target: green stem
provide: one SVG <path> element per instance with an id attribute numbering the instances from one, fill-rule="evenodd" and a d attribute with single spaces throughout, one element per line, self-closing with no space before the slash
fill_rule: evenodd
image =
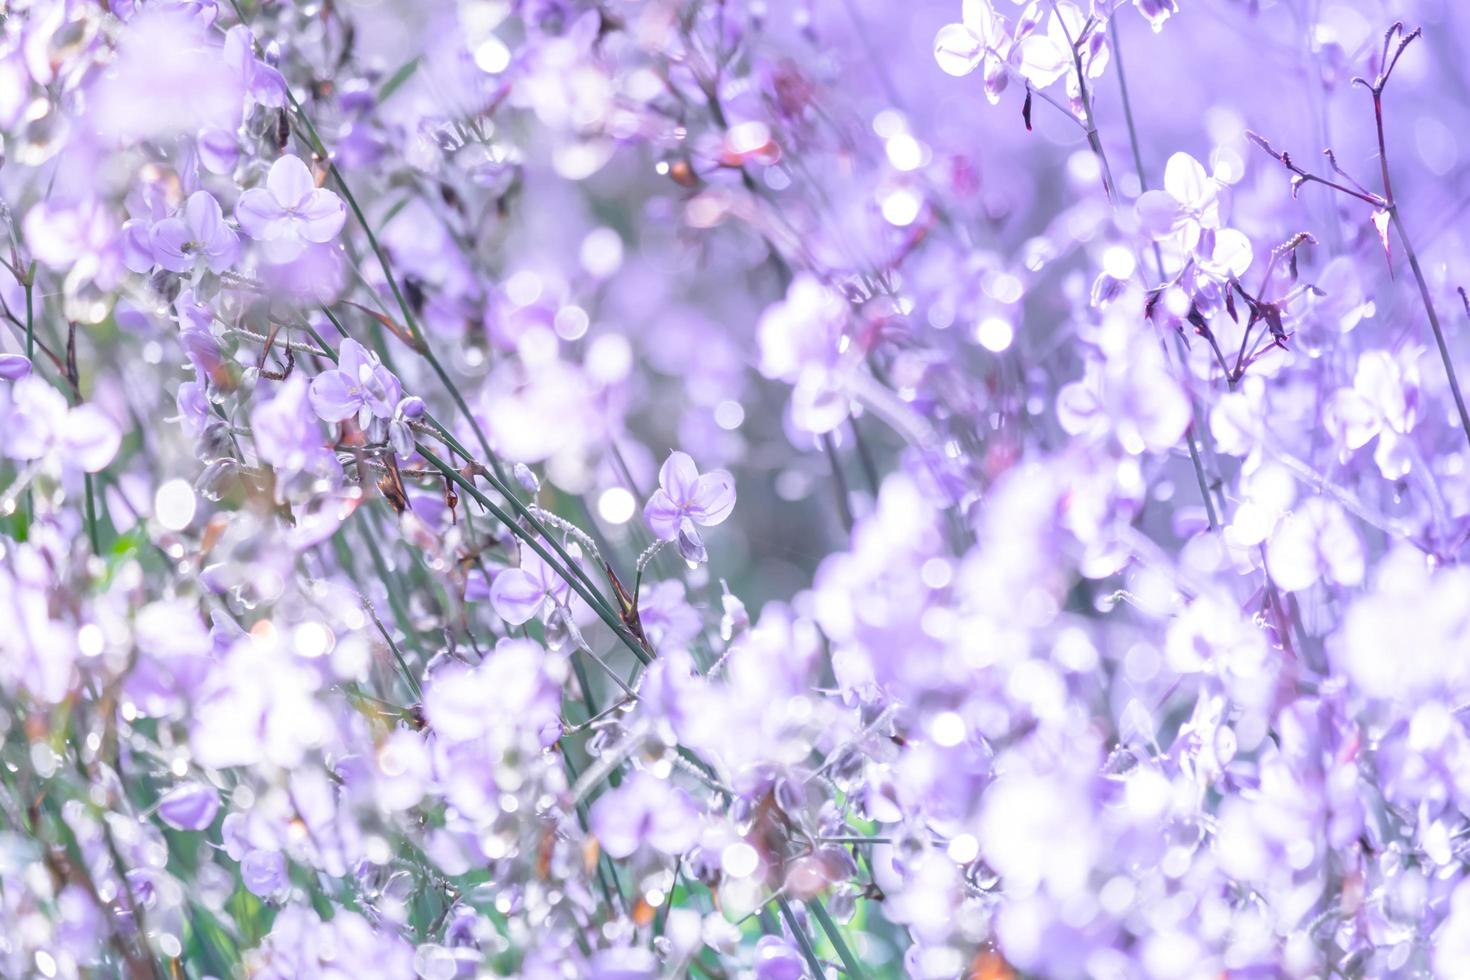
<path id="1" fill-rule="evenodd" d="M 391 265 L 362 209 L 308 116 L 293 94 L 288 91 L 288 98 L 314 144 L 313 148 L 326 164 L 329 171 L 365 235 L 404 319 L 404 324 L 413 338 L 415 350 L 425 358 L 470 426 L 486 457 L 497 470 L 500 465 L 482 429 L 461 393 L 429 345 L 392 271 Z"/>
<path id="2" fill-rule="evenodd" d="M 93 554 L 99 557 L 102 555 L 92 474 L 84 474 L 84 481 L 86 519 L 88 532 L 88 538 Z"/>
<path id="3" fill-rule="evenodd" d="M 28 359 L 34 360 L 35 336 L 34 329 L 33 296 L 34 280 L 36 269 L 36 264 L 33 260 L 27 270 L 23 283 L 26 312 L 26 354 Z"/>
<path id="4" fill-rule="evenodd" d="M 492 514 L 535 552 L 587 602 L 604 622 L 645 666 L 653 660 L 617 616 L 593 593 L 584 586 L 580 577 L 562 567 L 536 534 L 529 532 L 471 482 L 422 443 L 417 443 L 417 449 L 426 460 Z M 553 547 L 565 554 L 553 538 L 546 538 Z"/>
<path id="5" fill-rule="evenodd" d="M 831 943 L 849 975 L 860 980 L 866 976 L 861 965 L 848 946 L 841 934 L 840 929 L 819 900 L 813 899 L 806 903 L 809 910 L 813 915 Z"/>
<path id="6" fill-rule="evenodd" d="M 814 980 L 820 980 L 826 976 L 826 971 L 810 939 L 800 925 L 791 906 L 784 896 L 778 896 L 777 900 L 779 908 L 813 974 Z"/>

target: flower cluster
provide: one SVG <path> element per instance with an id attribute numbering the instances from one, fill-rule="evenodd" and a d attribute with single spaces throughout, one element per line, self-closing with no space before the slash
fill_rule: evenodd
<path id="1" fill-rule="evenodd" d="M 1180 4 L 1174 0 L 852 0 L 779 4 L 734 0 L 414 0 L 312 4 L 203 0 L 31 0 L 0 15 L 0 976 L 61 977 L 947 978 L 1470 977 L 1470 419 L 1460 385 L 1470 315 L 1465 73 L 1452 49 L 1470 30 L 1470 6 L 1437 2 Z"/>

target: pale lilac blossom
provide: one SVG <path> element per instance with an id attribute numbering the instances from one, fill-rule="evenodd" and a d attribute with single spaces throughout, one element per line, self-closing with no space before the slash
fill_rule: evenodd
<path id="1" fill-rule="evenodd" d="M 322 244 L 334 241 L 346 222 L 346 206 L 334 192 L 317 186 L 307 165 L 298 157 L 289 154 L 281 157 L 272 164 L 264 186 L 251 188 L 242 194 L 236 206 L 236 216 L 242 230 L 253 239 L 264 243 L 267 254 L 273 261 L 282 262 L 297 258 L 311 244 Z"/>
<path id="2" fill-rule="evenodd" d="M 700 474 L 692 458 L 686 453 L 675 451 L 666 459 L 659 472 L 659 487 L 650 498 L 644 509 L 644 519 L 657 538 L 667 541 L 678 540 L 680 552 L 688 561 L 703 561 L 707 557 L 697 526 L 716 526 L 724 522 L 733 510 L 736 498 L 733 477 L 723 470 Z"/>

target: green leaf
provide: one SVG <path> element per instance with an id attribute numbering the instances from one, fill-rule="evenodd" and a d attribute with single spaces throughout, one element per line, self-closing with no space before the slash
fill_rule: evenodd
<path id="1" fill-rule="evenodd" d="M 383 84 L 378 91 L 377 100 L 380 105 L 385 102 L 416 72 L 421 58 L 415 57 L 395 71 Z"/>

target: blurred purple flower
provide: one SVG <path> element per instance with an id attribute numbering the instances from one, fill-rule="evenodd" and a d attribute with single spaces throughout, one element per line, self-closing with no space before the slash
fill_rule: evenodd
<path id="1" fill-rule="evenodd" d="M 807 975 L 805 960 L 792 943 L 782 936 L 765 935 L 757 942 L 755 952 L 755 975 L 758 980 L 800 980 Z"/>
<path id="2" fill-rule="evenodd" d="M 160 799 L 157 812 L 161 820 L 174 829 L 184 831 L 202 831 L 212 824 L 220 806 L 219 792 L 208 784 L 192 782 L 182 784 L 171 790 Z"/>
<path id="3" fill-rule="evenodd" d="M 29 375 L 32 369 L 31 361 L 23 355 L 13 354 L 0 354 L 0 380 L 15 382 Z"/>
<path id="4" fill-rule="evenodd" d="M 0 389 L 0 454 L 21 461 L 53 459 L 64 467 L 75 467 L 89 473 L 99 472 L 112 461 L 121 445 L 122 435 L 115 423 L 92 403 L 69 407 L 64 395 L 38 376 L 27 374 L 8 389 Z"/>
<path id="5" fill-rule="evenodd" d="M 700 811 L 684 791 L 644 771 L 639 771 L 626 778 L 620 786 L 598 798 L 589 815 L 590 829 L 606 852 L 616 859 L 625 859 L 644 848 L 670 856 L 682 855 L 698 841 L 700 826 Z"/>
<path id="6" fill-rule="evenodd" d="M 308 385 L 303 374 L 298 372 L 281 385 L 274 398 L 256 408 L 251 416 L 254 443 L 262 461 L 274 467 L 285 476 L 302 472 L 324 452 L 321 430 L 309 407 Z"/>

